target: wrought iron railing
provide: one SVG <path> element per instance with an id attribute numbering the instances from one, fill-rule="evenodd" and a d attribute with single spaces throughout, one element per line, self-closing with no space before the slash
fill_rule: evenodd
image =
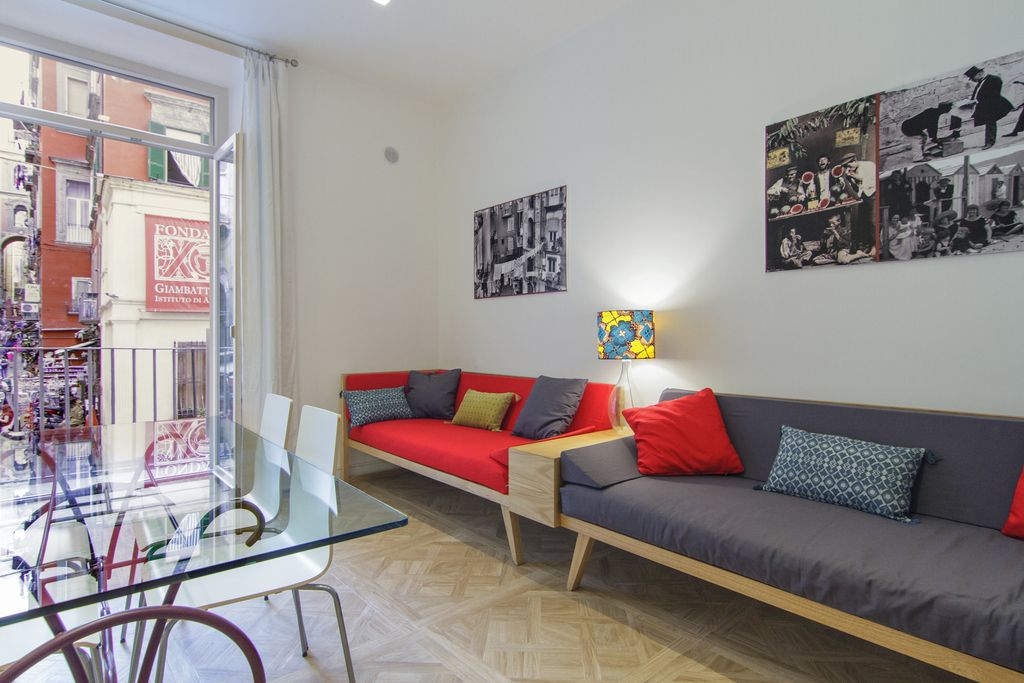
<path id="1" fill-rule="evenodd" d="M 207 355 L 205 342 L 186 342 L 170 347 L 6 347 L 0 363 L 0 429 L 5 432 L 37 432 L 55 428 L 200 417 L 206 415 L 207 377 Z"/>

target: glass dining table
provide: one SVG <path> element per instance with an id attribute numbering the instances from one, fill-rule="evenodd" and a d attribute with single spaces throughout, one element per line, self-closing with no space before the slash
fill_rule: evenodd
<path id="1" fill-rule="evenodd" d="M 45 431 L 36 448 L 6 447 L 0 450 L 0 664 L 14 662 L 0 672 L 0 683 L 12 681 L 50 654 L 62 653 L 76 683 L 112 676 L 114 632 L 130 622 L 152 624 L 148 642 L 138 644 L 139 680 L 147 680 L 168 619 L 202 623 L 228 636 L 245 656 L 255 680 L 266 680 L 254 645 L 238 627 L 213 612 L 173 603 L 182 582 L 316 549 L 405 525 L 407 516 L 231 421 L 196 419 Z M 159 604 L 126 608 L 120 602 L 140 593 L 163 596 Z M 76 648 L 91 641 L 98 662 L 91 673 Z M 282 588 L 291 586 L 288 577 L 281 577 Z"/>

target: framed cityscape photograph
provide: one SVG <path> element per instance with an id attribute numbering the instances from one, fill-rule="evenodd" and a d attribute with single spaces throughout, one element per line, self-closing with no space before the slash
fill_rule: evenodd
<path id="1" fill-rule="evenodd" d="M 566 186 L 561 186 L 474 212 L 474 297 L 478 299 L 496 297 L 566 291 Z"/>

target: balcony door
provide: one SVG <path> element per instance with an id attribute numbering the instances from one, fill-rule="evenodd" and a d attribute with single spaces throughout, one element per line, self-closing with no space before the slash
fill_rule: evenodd
<path id="1" fill-rule="evenodd" d="M 211 371 L 217 375 L 211 378 L 211 385 L 216 393 L 210 404 L 216 406 L 216 415 L 233 420 L 237 415 L 237 397 L 235 388 L 236 364 L 235 328 L 238 296 L 237 291 L 237 222 L 238 209 L 236 152 L 238 138 L 237 134 L 230 137 L 215 155 L 214 161 L 216 185 L 213 195 L 213 215 L 217 228 L 213 237 L 214 267 L 213 272 L 212 331 L 211 346 L 216 349 L 216 363 L 211 364 Z"/>

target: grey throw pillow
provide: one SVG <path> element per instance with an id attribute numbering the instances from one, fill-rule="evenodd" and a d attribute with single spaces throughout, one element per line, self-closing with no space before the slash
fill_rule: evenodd
<path id="1" fill-rule="evenodd" d="M 461 369 L 455 369 L 437 373 L 425 373 L 418 371 L 410 371 L 406 391 L 406 395 L 413 417 L 449 420 L 453 419 L 455 412 L 455 403 L 461 376 Z"/>
<path id="2" fill-rule="evenodd" d="M 883 445 L 840 436 L 818 434 L 783 425 L 778 454 L 763 490 L 844 506 L 909 523 L 912 489 L 927 449 Z"/>
<path id="3" fill-rule="evenodd" d="M 342 393 L 350 418 L 350 425 L 354 427 L 381 421 L 413 418 L 403 387 L 366 390 L 344 391 Z"/>
<path id="4" fill-rule="evenodd" d="M 587 379 L 568 379 L 539 376 L 536 381 L 520 412 L 513 430 L 514 435 L 531 439 L 546 439 L 562 434 L 567 430 L 575 415 L 587 383 Z"/>

